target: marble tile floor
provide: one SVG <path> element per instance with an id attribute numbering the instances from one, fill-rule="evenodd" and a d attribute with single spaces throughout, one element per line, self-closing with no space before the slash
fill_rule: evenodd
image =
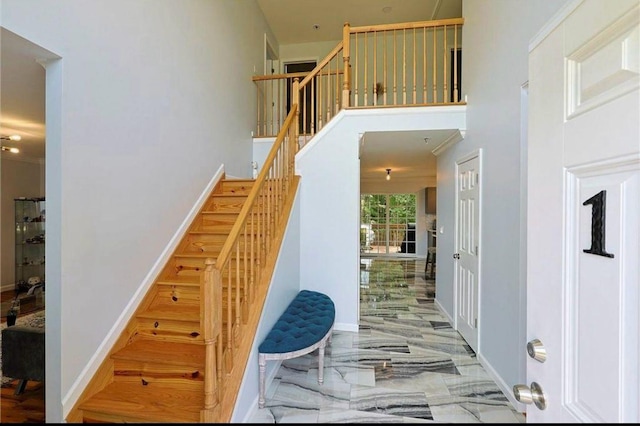
<path id="1" fill-rule="evenodd" d="M 317 352 L 283 362 L 266 393 L 266 405 L 253 416 L 252 423 L 525 423 L 524 414 L 515 411 L 505 396 L 478 362 L 473 351 L 453 328 L 434 303 L 435 282 L 424 278 L 425 259 L 376 258 L 362 258 L 360 270 L 361 284 L 360 329 L 358 333 L 335 331 L 325 353 L 324 384 L 317 383 Z"/>

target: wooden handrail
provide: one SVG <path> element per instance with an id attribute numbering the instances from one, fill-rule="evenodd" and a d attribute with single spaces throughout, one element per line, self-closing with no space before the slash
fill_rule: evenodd
<path id="1" fill-rule="evenodd" d="M 300 91 L 308 84 L 310 80 L 320 72 L 337 54 L 341 50 L 343 46 L 342 40 L 310 73 L 300 82 Z"/>
<path id="2" fill-rule="evenodd" d="M 279 145 L 281 145 L 294 118 L 297 110 L 297 104 L 293 104 L 285 122 L 274 143 L 271 150 L 266 158 L 262 168 L 256 179 L 253 187 L 246 199 L 240 212 L 238 218 L 232 228 L 227 239 L 224 244 L 216 261 L 215 269 L 221 270 L 229 258 L 235 242 L 239 236 L 241 231 L 244 227 L 250 211 L 257 197 L 260 190 L 266 179 L 269 169 L 275 158 L 278 150 Z"/>
<path id="3" fill-rule="evenodd" d="M 303 78 L 312 72 L 308 71 L 306 72 L 285 73 L 283 74 L 274 74 L 253 76 L 252 79 L 254 81 L 261 81 L 270 80 L 296 78 L 294 77 Z"/>
<path id="4" fill-rule="evenodd" d="M 353 34 L 358 33 L 383 31 L 396 30 L 432 27 L 460 25 L 464 25 L 464 18 L 453 18 L 449 19 L 425 21 L 420 21 L 404 23 L 386 24 L 367 26 L 351 27 L 349 32 Z"/>

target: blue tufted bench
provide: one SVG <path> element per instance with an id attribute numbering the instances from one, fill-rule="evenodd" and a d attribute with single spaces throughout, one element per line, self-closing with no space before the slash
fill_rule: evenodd
<path id="1" fill-rule="evenodd" d="M 315 291 L 301 290 L 282 314 L 259 347 L 259 407 L 263 409 L 265 402 L 265 382 L 266 360 L 284 360 L 298 357 L 319 349 L 318 380 L 319 385 L 323 383 L 324 354 L 326 343 L 330 340 L 335 317 L 335 307 L 333 301 L 326 295 Z"/>

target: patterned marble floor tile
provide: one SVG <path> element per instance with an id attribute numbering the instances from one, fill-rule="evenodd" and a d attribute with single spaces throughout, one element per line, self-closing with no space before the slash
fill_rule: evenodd
<path id="1" fill-rule="evenodd" d="M 319 414 L 318 421 L 320 423 L 361 423 L 365 424 L 392 423 L 433 423 L 432 420 L 421 419 L 376 413 L 353 410 L 348 410 L 344 411 L 340 410 L 321 410 Z"/>
<path id="2" fill-rule="evenodd" d="M 264 409 L 259 409 L 252 419 L 252 423 L 319 423 L 319 414 L 320 410 L 316 408 L 310 408 L 292 407 L 285 404 L 281 405 L 266 406 Z"/>
<path id="3" fill-rule="evenodd" d="M 351 348 L 353 345 L 353 338 L 356 333 L 351 333 L 338 331 L 334 331 L 332 334 L 331 341 L 328 346 L 329 348 L 344 347 Z"/>
<path id="4" fill-rule="evenodd" d="M 443 377 L 449 389 L 450 394 L 468 398 L 478 398 L 484 400 L 490 399 L 496 401 L 501 401 L 504 403 L 508 403 L 506 397 L 494 382 L 490 378 L 466 376 L 448 376 Z"/>
<path id="5" fill-rule="evenodd" d="M 447 401 L 446 397 L 439 398 L 428 398 L 435 421 L 451 423 L 524 423 L 525 419 L 523 415 L 514 411 L 510 406 L 497 404 L 495 401 L 481 401 L 477 400 L 471 401 L 467 399 L 456 398 L 452 398 Z"/>
<path id="6" fill-rule="evenodd" d="M 271 399 L 267 400 L 267 406 L 271 407 L 274 405 L 284 405 L 288 407 L 305 408 L 313 408 L 318 409 L 324 407 L 329 407 L 349 409 L 351 385 L 343 383 L 331 382 L 320 384 L 315 380 L 309 380 L 308 377 L 302 378 L 287 377 L 281 379 Z"/>
<path id="7" fill-rule="evenodd" d="M 406 340 L 400 339 L 392 339 L 388 338 L 371 336 L 371 337 L 356 339 L 358 340 L 353 342 L 355 347 L 361 349 L 372 349 L 389 352 L 394 352 L 409 353 L 409 348 Z"/>
<path id="8" fill-rule="evenodd" d="M 257 411 L 253 419 L 255 423 L 458 423 L 526 423 L 524 415 L 516 411 L 479 362 L 475 353 L 451 325 L 435 303 L 435 281 L 424 279 L 425 259 L 364 259 L 361 268 L 361 305 L 359 331 L 355 333 L 335 331 L 325 353 L 324 384 L 318 384 L 318 363 L 317 352 L 283 362 L 273 381 L 266 390 L 267 403 L 265 408 Z"/>
<path id="9" fill-rule="evenodd" d="M 324 383 L 329 382 L 336 381 L 352 385 L 371 386 L 375 386 L 376 382 L 375 375 L 375 368 L 372 366 L 352 365 L 354 366 L 333 366 L 329 367 L 325 366 L 324 371 Z M 318 374 L 318 368 L 311 368 L 308 373 L 308 380 L 317 380 Z"/>
<path id="10" fill-rule="evenodd" d="M 430 408 L 424 393 L 420 392 L 404 391 L 376 386 L 375 388 L 366 388 L 354 386 L 352 390 L 350 409 L 354 410 L 394 415 L 398 416 L 415 418 L 433 420 Z"/>
<path id="11" fill-rule="evenodd" d="M 426 372 L 422 372 L 409 377 L 393 377 L 383 380 L 379 380 L 376 385 L 391 389 L 402 390 L 410 390 L 424 392 L 427 397 L 431 395 L 448 395 L 449 391 L 440 373 Z"/>

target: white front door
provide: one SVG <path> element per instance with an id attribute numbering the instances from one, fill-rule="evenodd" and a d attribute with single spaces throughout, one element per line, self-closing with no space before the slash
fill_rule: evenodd
<path id="1" fill-rule="evenodd" d="M 479 295 L 479 258 L 480 200 L 480 165 L 479 154 L 475 153 L 471 158 L 465 158 L 457 163 L 457 168 L 456 249 L 455 258 L 456 312 L 456 329 L 474 351 L 478 352 L 478 317 Z"/>
<path id="2" fill-rule="evenodd" d="M 529 67 L 529 99 L 528 178 L 527 348 L 522 348 L 522 356 L 527 357 L 527 383 L 514 387 L 515 396 L 527 404 L 527 423 L 573 422 L 640 423 L 640 278 L 639 272 L 640 248 L 640 4 L 637 0 L 587 0 L 574 2 L 552 21 L 549 31 L 531 45 Z"/>

